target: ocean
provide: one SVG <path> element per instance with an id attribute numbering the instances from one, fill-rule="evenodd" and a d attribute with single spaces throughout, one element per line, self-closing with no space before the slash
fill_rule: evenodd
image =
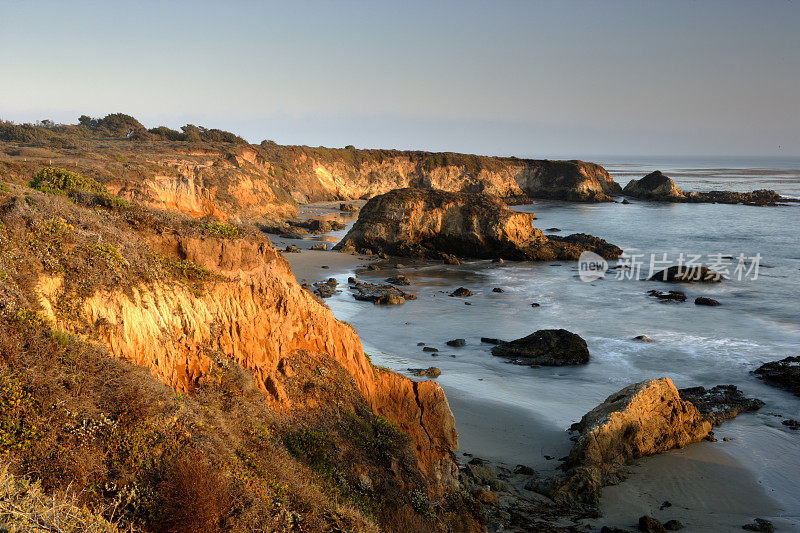
<path id="1" fill-rule="evenodd" d="M 619 203 L 587 204 L 541 201 L 513 208 L 536 214 L 538 228 L 559 228 L 557 235 L 586 232 L 621 246 L 627 256 L 640 258 L 642 278 L 651 269 L 677 263 L 680 257 L 716 263 L 731 278 L 719 284 L 681 286 L 689 298 L 685 303 L 662 303 L 646 294 L 649 289 L 671 289 L 670 284 L 632 279 L 627 270 L 611 271 L 602 280 L 582 281 L 576 262 L 541 263 L 470 261 L 458 266 L 406 261 L 402 269 L 419 299 L 394 307 L 380 307 L 355 301 L 346 289 L 326 301 L 337 317 L 352 323 L 375 363 L 408 375 L 408 368 L 440 367 L 442 374 L 438 380 L 448 395 L 460 431 L 462 451 L 513 464 L 526 463 L 543 472 L 553 472 L 558 463 L 544 456 L 563 457 L 571 446 L 566 429 L 613 392 L 647 378 L 669 377 L 680 387 L 732 384 L 767 403 L 758 413 L 744 414 L 716 429 L 719 442 L 692 445 L 700 457 L 729 457 L 775 504 L 775 514 L 800 527 L 800 435 L 780 424 L 784 418 L 800 418 L 800 398 L 762 383 L 750 373 L 762 363 L 800 354 L 800 203 L 778 208 L 714 204 L 666 204 L 632 200 L 630 206 Z M 800 198 L 800 158 L 606 158 L 598 160 L 621 185 L 659 168 L 686 191 L 775 189 L 784 196 Z M 558 368 L 517 366 L 490 354 L 491 345 L 480 343 L 481 336 L 513 340 L 544 328 L 564 328 L 585 338 L 592 356 L 588 365 Z M 378 282 L 398 270 L 359 272 L 359 279 Z M 722 302 L 719 307 L 695 306 L 696 296 L 707 296 Z M 476 293 L 467 299 L 448 296 L 459 285 Z M 466 347 L 450 348 L 444 343 L 454 338 L 466 338 Z M 330 272 L 344 285 L 353 271 Z M 420 343 L 440 349 L 437 356 L 421 351 Z M 644 344 L 631 339 L 644 333 L 656 342 Z"/>

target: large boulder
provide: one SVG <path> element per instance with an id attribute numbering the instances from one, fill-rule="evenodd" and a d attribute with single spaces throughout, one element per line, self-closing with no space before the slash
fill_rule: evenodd
<path id="1" fill-rule="evenodd" d="M 673 180 L 662 173 L 658 170 L 649 174 L 638 180 L 634 179 L 629 182 L 623 189 L 623 193 L 636 198 L 679 201 L 687 195 L 677 186 Z"/>
<path id="2" fill-rule="evenodd" d="M 800 397 L 800 356 L 788 357 L 778 361 L 768 362 L 753 372 L 757 377 L 772 385 L 783 388 Z"/>
<path id="3" fill-rule="evenodd" d="M 598 503 L 600 490 L 603 486 L 620 482 L 625 477 L 621 469 L 639 458 L 682 447 L 706 438 L 713 425 L 689 402 L 683 400 L 670 378 L 648 380 L 631 385 L 610 396 L 600 405 L 585 415 L 571 429 L 579 432 L 579 436 L 564 464 L 567 478 L 551 490 L 553 497 L 594 505 Z"/>
<path id="4" fill-rule="evenodd" d="M 583 250 L 590 250 L 608 259 L 615 258 L 622 253 L 621 249 L 599 238 L 583 234 L 577 234 L 564 237 L 548 237 L 533 225 L 534 215 L 510 210 L 504 202 L 495 197 L 482 194 L 455 193 L 438 190 L 406 188 L 394 190 L 371 199 L 361 210 L 357 221 L 345 237 L 334 249 L 342 251 L 355 251 L 432 259 L 441 259 L 452 256 L 469 258 L 527 260 L 577 260 Z"/>
<path id="5" fill-rule="evenodd" d="M 691 283 L 692 282 L 711 283 L 719 282 L 725 279 L 723 275 L 705 266 L 681 266 L 675 265 L 654 274 L 648 279 L 651 281 L 683 282 Z"/>
<path id="6" fill-rule="evenodd" d="M 513 358 L 513 363 L 533 366 L 537 365 L 560 366 L 588 363 L 590 356 L 586 342 L 578 335 L 563 329 L 548 329 L 537 331 L 526 337 L 502 343 L 492 349 L 492 355 Z"/>
<path id="7" fill-rule="evenodd" d="M 613 201 L 612 195 L 618 195 L 622 193 L 620 185 L 616 183 L 602 166 L 577 160 L 565 161 L 556 161 L 544 160 L 526 166 L 516 179 L 522 191 L 532 198 L 541 198 L 585 202 L 609 202 Z"/>

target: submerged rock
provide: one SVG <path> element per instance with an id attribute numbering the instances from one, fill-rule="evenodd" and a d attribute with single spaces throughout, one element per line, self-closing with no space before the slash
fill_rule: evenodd
<path id="1" fill-rule="evenodd" d="M 447 345 L 453 347 L 462 347 L 466 345 L 466 340 L 462 338 L 460 338 L 456 339 L 450 340 L 446 342 Z"/>
<path id="2" fill-rule="evenodd" d="M 756 518 L 753 523 L 743 525 L 742 528 L 743 530 L 759 532 L 768 533 L 774 532 L 774 525 L 770 521 L 760 518 Z"/>
<path id="3" fill-rule="evenodd" d="M 551 329 L 549 330 L 540 330 L 525 337 L 508 342 L 504 342 L 492 349 L 492 354 L 497 356 L 514 358 L 516 364 L 558 366 L 589 363 L 589 352 L 586 342 L 578 335 L 563 329 Z"/>
<path id="4" fill-rule="evenodd" d="M 361 210 L 357 221 L 335 249 L 345 251 L 366 251 L 381 252 L 392 255 L 451 261 L 458 258 L 530 260 L 577 260 L 583 250 L 590 250 L 608 259 L 616 258 L 623 253 L 621 249 L 601 239 L 589 235 L 577 234 L 564 237 L 545 236 L 542 230 L 533 227 L 534 215 L 508 209 L 507 205 L 496 197 L 480 194 L 455 193 L 431 189 L 397 189 L 371 199 Z"/>
<path id="5" fill-rule="evenodd" d="M 358 280 L 353 278 L 353 281 L 348 280 L 350 288 L 356 292 L 352 295 L 356 300 L 367 301 L 382 305 L 398 305 L 403 303 L 407 300 L 413 300 L 417 297 L 411 293 L 407 293 L 392 285 L 388 284 L 374 284 Z"/>
<path id="6" fill-rule="evenodd" d="M 774 386 L 785 389 L 800 397 L 800 356 L 794 356 L 785 358 L 781 360 L 766 363 L 753 372 L 755 376 Z"/>
<path id="7" fill-rule="evenodd" d="M 499 339 L 495 338 L 481 337 L 480 341 L 483 343 L 492 344 L 497 345 L 503 343 L 501 342 L 504 342 Z"/>
<path id="8" fill-rule="evenodd" d="M 454 297 L 469 297 L 475 294 L 470 290 L 464 287 L 459 287 L 459 288 L 452 292 L 449 296 Z"/>
<path id="9" fill-rule="evenodd" d="M 708 421 L 717 426 L 724 421 L 732 419 L 742 413 L 755 411 L 761 408 L 764 404 L 760 399 L 748 398 L 734 385 L 718 385 L 708 390 L 702 386 L 680 389 L 679 391 L 681 399 L 692 403 Z"/>
<path id="10" fill-rule="evenodd" d="M 685 302 L 687 298 L 685 293 L 681 291 L 669 290 L 671 291 L 666 292 L 655 290 L 650 290 L 646 293 L 649 295 L 655 297 L 664 302 Z"/>
<path id="11" fill-rule="evenodd" d="M 650 343 L 655 342 L 655 341 L 646 335 L 638 335 L 631 340 L 633 340 L 641 342 Z"/>
<path id="12" fill-rule="evenodd" d="M 579 436 L 564 464 L 566 480 L 556 485 L 552 492 L 555 497 L 597 505 L 601 487 L 620 482 L 624 477 L 621 469 L 641 457 L 657 454 L 707 438 L 712 426 L 690 402 L 682 400 L 676 387 L 669 378 L 647 380 L 631 385 L 610 396 L 597 407 L 582 417 L 580 422 L 573 425 L 571 429 L 579 432 Z"/>
<path id="13" fill-rule="evenodd" d="M 695 299 L 695 305 L 710 306 L 717 306 L 721 305 L 719 301 L 706 297 L 699 297 Z"/>

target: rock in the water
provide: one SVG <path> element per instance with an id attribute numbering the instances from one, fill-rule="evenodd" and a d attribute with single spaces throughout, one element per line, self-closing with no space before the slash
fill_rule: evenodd
<path id="1" fill-rule="evenodd" d="M 322 298 L 328 298 L 332 296 L 337 292 L 338 281 L 334 278 L 330 278 L 324 282 L 317 282 L 313 284 L 314 288 L 313 292 L 317 295 Z"/>
<path id="2" fill-rule="evenodd" d="M 434 347 L 430 347 L 426 346 L 421 350 L 424 352 L 438 352 L 438 349 Z"/>
<path id="3" fill-rule="evenodd" d="M 571 501 L 580 501 L 597 506 L 601 487 L 616 483 L 625 478 L 621 469 L 639 458 L 660 453 L 701 440 L 708 436 L 712 426 L 691 403 L 682 400 L 672 381 L 668 378 L 648 380 L 629 386 L 610 396 L 601 404 L 583 417 L 572 429 L 579 432 L 579 436 L 564 464 L 567 479 L 552 491 L 554 497 Z"/>
<path id="4" fill-rule="evenodd" d="M 770 533 L 774 533 L 774 525 L 770 521 L 760 518 L 756 518 L 753 523 L 743 525 L 742 528 L 743 530 L 759 532 Z"/>
<path id="5" fill-rule="evenodd" d="M 470 290 L 464 287 L 459 287 L 459 288 L 452 292 L 449 296 L 454 297 L 469 297 L 473 295 L 474 293 Z"/>
<path id="6" fill-rule="evenodd" d="M 623 199 L 621 203 L 624 205 L 629 205 L 631 202 L 627 199 Z"/>
<path id="7" fill-rule="evenodd" d="M 451 257 L 486 259 L 502 258 L 516 260 L 577 260 L 583 250 L 590 250 L 608 259 L 616 258 L 622 253 L 621 249 L 599 238 L 581 234 L 564 237 L 547 236 L 533 225 L 534 215 L 511 210 L 498 198 L 481 194 L 456 193 L 433 189 L 407 189 L 394 190 L 372 198 L 361 210 L 357 221 L 335 249 L 363 251 L 367 249 L 392 255 L 451 261 Z"/>
<path id="8" fill-rule="evenodd" d="M 319 251 L 323 251 L 327 250 L 327 244 L 325 243 L 318 243 L 313 245 L 309 248 L 312 250 Z"/>
<path id="9" fill-rule="evenodd" d="M 800 430 L 800 421 L 793 419 L 786 419 L 788 420 L 784 420 L 780 423 L 790 429 L 795 430 L 795 431 Z"/>
<path id="10" fill-rule="evenodd" d="M 407 286 L 411 284 L 411 283 L 405 275 L 397 275 L 395 276 L 391 276 L 385 280 L 389 283 L 395 285 Z"/>
<path id="11" fill-rule="evenodd" d="M 672 519 L 673 520 L 669 520 L 663 524 L 665 530 L 670 531 L 676 531 L 681 530 L 685 527 L 680 521 Z"/>
<path id="12" fill-rule="evenodd" d="M 560 228 L 550 227 L 552 228 L 548 228 L 544 231 L 551 232 L 560 232 L 561 230 Z"/>
<path id="13" fill-rule="evenodd" d="M 639 531 L 647 533 L 666 533 L 666 530 L 661 522 L 654 518 L 646 515 L 639 518 L 638 523 L 638 527 Z"/>
<path id="14" fill-rule="evenodd" d="M 722 281 L 724 278 L 721 274 L 704 266 L 696 266 L 692 267 L 680 266 L 675 265 L 656 273 L 648 279 L 651 281 L 683 282 L 690 282 L 713 283 Z"/>
<path id="15" fill-rule="evenodd" d="M 535 470 L 530 467 L 525 465 L 519 464 L 514 468 L 514 474 L 521 475 L 526 475 L 531 476 L 536 474 Z"/>
<path id="16" fill-rule="evenodd" d="M 655 341 L 646 335 L 638 335 L 631 340 L 633 340 L 641 342 L 650 343 L 655 342 Z"/>
<path id="17" fill-rule="evenodd" d="M 699 297 L 695 299 L 695 305 L 712 306 L 717 306 L 721 305 L 720 302 L 714 299 L 706 297 Z"/>
<path id="18" fill-rule="evenodd" d="M 426 369 L 410 369 L 408 370 L 414 374 L 412 375 L 423 377 L 421 376 L 425 376 L 433 378 L 438 378 L 441 374 L 441 370 L 436 367 L 430 367 Z"/>
<path id="19" fill-rule="evenodd" d="M 482 343 L 491 344 L 497 345 L 503 343 L 501 342 L 504 342 L 499 339 L 495 338 L 481 337 L 481 339 L 480 339 Z"/>
<path id="20" fill-rule="evenodd" d="M 358 210 L 358 208 L 352 204 L 346 203 L 340 203 L 339 206 L 339 210 L 343 212 L 354 212 Z"/>
<path id="21" fill-rule="evenodd" d="M 457 338 L 459 339 L 455 339 L 447 341 L 446 343 L 448 346 L 457 347 L 462 347 L 466 345 L 466 340 L 462 338 Z"/>
<path id="22" fill-rule="evenodd" d="M 755 411 L 761 408 L 764 404 L 760 399 L 747 398 L 735 385 L 718 385 L 708 390 L 702 386 L 680 389 L 679 391 L 681 399 L 691 402 L 712 425 L 718 425 L 724 421 L 732 419 L 742 413 Z"/>
<path id="23" fill-rule="evenodd" d="M 685 292 L 679 291 L 671 290 L 667 292 L 656 290 L 650 290 L 646 293 L 649 295 L 655 297 L 664 302 L 685 302 L 687 298 Z"/>
<path id="24" fill-rule="evenodd" d="M 290 244 L 285 247 L 284 252 L 291 253 L 300 253 L 301 251 L 297 246 L 293 245 Z"/>
<path id="25" fill-rule="evenodd" d="M 496 287 L 492 289 L 492 292 L 497 293 L 503 293 L 504 291 L 503 289 L 499 287 Z"/>
<path id="26" fill-rule="evenodd" d="M 492 349 L 492 355 L 514 358 L 516 363 L 530 365 L 537 365 L 558 366 L 589 363 L 589 352 L 586 342 L 578 335 L 563 329 L 540 330 L 523 338 L 503 343 Z"/>
<path id="27" fill-rule="evenodd" d="M 657 170 L 649 174 L 638 180 L 634 179 L 629 182 L 623 189 L 623 193 L 636 198 L 651 199 L 666 201 L 680 201 L 686 194 L 678 187 L 673 180 Z"/>
<path id="28" fill-rule="evenodd" d="M 763 365 L 754 371 L 754 375 L 772 385 L 783 388 L 800 397 L 800 356 L 793 356 L 777 361 L 769 362 Z"/>
<path id="29" fill-rule="evenodd" d="M 348 280 L 350 286 L 355 292 L 353 296 L 356 300 L 367 301 L 382 305 L 396 305 L 404 303 L 407 300 L 412 300 L 417 299 L 415 295 L 405 292 L 392 285 L 388 284 L 382 285 L 363 282 L 351 277 L 352 281 Z"/>

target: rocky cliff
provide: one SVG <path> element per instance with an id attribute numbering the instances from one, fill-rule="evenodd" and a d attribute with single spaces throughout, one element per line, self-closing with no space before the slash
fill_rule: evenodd
<path id="1" fill-rule="evenodd" d="M 610 195 L 620 194 L 620 188 L 603 168 L 596 164 L 579 161 L 557 161 L 411 151 L 312 148 L 303 146 L 282 146 L 266 141 L 258 145 L 251 145 L 232 135 L 183 136 L 188 140 L 177 141 L 175 135 L 165 135 L 156 128 L 149 133 L 131 117 L 127 117 L 136 133 L 128 138 L 108 129 L 82 125 L 48 128 L 0 123 L 0 171 L 25 183 L 40 167 L 52 165 L 71 169 L 94 178 L 120 197 L 161 209 L 181 212 L 197 217 L 209 215 L 226 220 L 276 219 L 297 215 L 297 203 L 330 200 L 366 199 L 396 188 L 411 187 L 428 187 L 457 192 L 482 192 L 506 198 L 548 198 L 585 202 L 612 201 Z M 237 142 L 223 142 L 229 137 Z"/>
<path id="2" fill-rule="evenodd" d="M 441 190 L 408 188 L 394 190 L 371 199 L 361 210 L 357 221 L 348 233 L 335 248 L 341 251 L 356 251 L 425 258 L 445 258 L 450 255 L 466 258 L 500 258 L 518 260 L 530 260 L 577 259 L 582 251 L 591 250 L 607 258 L 617 257 L 622 250 L 598 238 L 580 234 L 563 237 L 549 237 L 533 226 L 534 215 L 510 210 L 500 199 L 488 195 L 446 192 Z"/>
<path id="3" fill-rule="evenodd" d="M 373 412 L 390 420 L 413 439 L 419 470 L 425 477 L 431 494 L 439 494 L 457 487 L 457 469 L 452 457 L 458 438 L 452 414 L 441 388 L 433 382 L 415 382 L 394 373 L 376 370 L 366 358 L 357 335 L 350 326 L 336 320 L 329 309 L 298 284 L 288 264 L 259 232 L 220 223 L 203 223 L 119 203 L 107 208 L 96 203 L 96 194 L 73 194 L 72 199 L 13 186 L 0 195 L 0 246 L 4 249 L 0 268 L 0 310 L 11 314 L 36 309 L 54 328 L 106 346 L 109 354 L 149 369 L 153 375 L 180 393 L 192 393 L 230 361 L 248 370 L 272 410 L 289 413 L 308 407 L 294 401 L 287 391 L 286 361 L 300 353 L 318 354 L 323 361 L 342 367 Z"/>

